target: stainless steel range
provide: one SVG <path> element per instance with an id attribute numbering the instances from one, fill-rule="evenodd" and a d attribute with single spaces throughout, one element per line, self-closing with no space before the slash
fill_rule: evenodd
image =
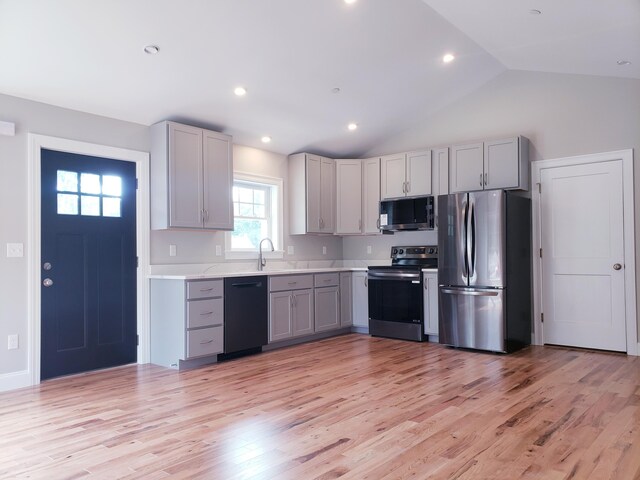
<path id="1" fill-rule="evenodd" d="M 369 334 L 377 336 L 418 341 L 424 341 L 426 337 L 424 333 L 423 282 L 422 268 L 437 268 L 438 258 L 438 246 L 393 246 L 391 250 L 392 265 L 388 266 L 369 266 L 368 274 Z"/>

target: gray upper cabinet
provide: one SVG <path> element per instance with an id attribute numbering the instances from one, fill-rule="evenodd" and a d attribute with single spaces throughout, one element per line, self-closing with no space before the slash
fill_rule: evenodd
<path id="1" fill-rule="evenodd" d="M 358 234 L 362 233 L 362 186 L 363 182 L 362 175 L 362 160 L 336 160 L 336 199 L 337 203 L 336 216 L 336 234 Z"/>
<path id="2" fill-rule="evenodd" d="M 289 199 L 290 211 L 290 234 L 322 233 L 331 234 L 335 233 L 335 160 L 311 154 L 302 153 L 290 156 L 288 166 L 290 195 Z"/>
<path id="3" fill-rule="evenodd" d="M 527 190 L 529 186 L 529 180 L 528 139 L 520 136 L 505 139 L 488 141 L 451 147 L 450 170 L 450 193 L 489 189 L 518 189 Z"/>
<path id="4" fill-rule="evenodd" d="M 227 230 L 233 230 L 233 216 L 231 190 L 233 181 L 232 140 L 230 136 L 186 125 L 165 121 L 151 126 L 151 228 L 156 229 L 181 228 Z"/>
<path id="5" fill-rule="evenodd" d="M 431 150 L 420 151 L 389 155 L 381 157 L 381 199 L 396 198 L 410 196 L 430 195 L 432 192 L 432 169 Z"/>
<path id="6" fill-rule="evenodd" d="M 363 203 L 362 207 L 363 213 L 363 234 L 379 234 L 379 213 L 380 191 L 380 158 L 372 158 L 363 160 Z"/>

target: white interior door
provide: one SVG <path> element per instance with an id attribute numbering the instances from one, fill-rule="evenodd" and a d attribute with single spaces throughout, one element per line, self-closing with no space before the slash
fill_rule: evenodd
<path id="1" fill-rule="evenodd" d="M 542 257 L 542 304 L 544 317 L 543 332 L 544 343 L 619 351 L 626 351 L 625 282 L 622 160 L 542 169 L 541 178 L 540 210 Z"/>

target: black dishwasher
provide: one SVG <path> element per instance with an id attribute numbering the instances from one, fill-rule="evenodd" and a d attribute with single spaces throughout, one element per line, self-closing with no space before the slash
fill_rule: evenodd
<path id="1" fill-rule="evenodd" d="M 224 278 L 224 354 L 221 359 L 234 357 L 239 354 L 260 352 L 263 345 L 268 344 L 268 299 L 267 276 L 250 276 L 246 277 Z"/>

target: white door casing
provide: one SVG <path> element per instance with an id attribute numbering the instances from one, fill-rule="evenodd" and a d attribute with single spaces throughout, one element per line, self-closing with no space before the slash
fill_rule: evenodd
<path id="1" fill-rule="evenodd" d="M 633 196 L 633 175 L 632 150 L 536 162 L 532 164 L 533 192 L 533 248 L 537 254 L 542 247 L 542 257 L 534 258 L 534 342 L 621 351 L 637 356 L 637 341 Z M 620 270 L 613 269 L 615 264 L 620 264 Z M 540 319 L 544 312 L 544 324 Z"/>
<path id="2" fill-rule="evenodd" d="M 42 149 L 49 149 L 85 155 L 135 162 L 138 187 L 136 198 L 136 245 L 139 263 L 137 274 L 137 328 L 139 339 L 137 357 L 140 364 L 149 362 L 149 297 L 147 277 L 150 263 L 149 240 L 150 235 L 149 202 L 149 153 L 145 152 L 83 142 L 61 138 L 34 134 L 29 134 L 28 191 L 28 213 L 29 217 L 28 230 L 28 335 L 27 344 L 28 352 L 27 385 L 35 385 L 40 383 L 40 311 L 41 256 L 40 167 Z"/>

